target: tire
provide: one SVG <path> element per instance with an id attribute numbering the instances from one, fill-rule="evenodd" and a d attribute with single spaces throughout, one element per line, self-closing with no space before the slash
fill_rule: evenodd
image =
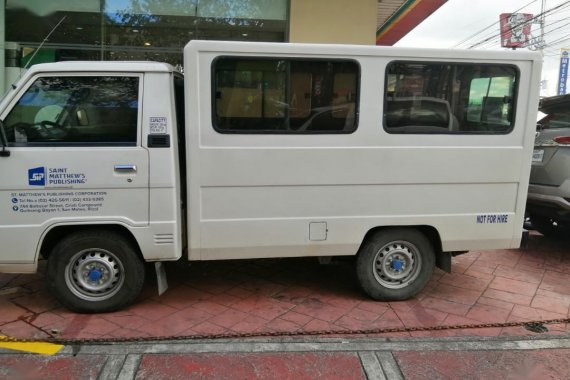
<path id="1" fill-rule="evenodd" d="M 144 284 L 145 276 L 145 268 L 143 260 L 139 256 L 137 250 L 128 240 L 118 233 L 104 230 L 84 231 L 71 234 L 61 240 L 54 248 L 49 257 L 47 265 L 47 274 L 48 286 L 59 302 L 72 311 L 83 313 L 95 313 L 115 311 L 121 309 L 134 302 L 141 292 Z"/>
<path id="2" fill-rule="evenodd" d="M 405 300 L 413 297 L 421 291 L 431 278 L 435 265 L 435 254 L 431 242 L 419 230 L 396 228 L 384 230 L 375 234 L 365 242 L 358 255 L 356 265 L 358 279 L 363 290 L 373 299 L 385 301 L 392 301 Z"/>

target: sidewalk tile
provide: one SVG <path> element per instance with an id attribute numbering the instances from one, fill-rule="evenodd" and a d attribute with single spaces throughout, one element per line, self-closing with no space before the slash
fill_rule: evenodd
<path id="1" fill-rule="evenodd" d="M 119 313 L 110 313 L 102 316 L 102 318 L 120 327 L 127 327 L 130 329 L 135 330 L 139 327 L 149 322 L 148 320 L 134 314 L 126 315 L 122 314 L 114 315 Z"/>
<path id="2" fill-rule="evenodd" d="M 61 332 L 61 337 L 77 338 L 82 337 L 85 335 L 101 337 L 111 333 L 120 328 L 120 326 L 116 324 L 94 315 L 90 315 L 78 314 L 70 320 L 68 328 Z"/>
<path id="3" fill-rule="evenodd" d="M 391 307 L 386 303 L 382 302 L 373 300 L 370 301 L 366 300 L 366 301 L 359 302 L 361 303 L 356 307 L 358 309 L 367 311 L 375 313 L 379 315 L 381 315 L 387 311 Z"/>
<path id="4" fill-rule="evenodd" d="M 420 352 L 408 351 L 393 353 L 406 380 L 441 379 L 563 379 L 567 377 L 570 366 L 569 349 L 555 349 L 554 350 L 504 351 L 450 351 Z"/>
<path id="5" fill-rule="evenodd" d="M 488 289 L 483 293 L 483 297 L 488 297 L 486 298 L 494 299 L 510 303 L 522 305 L 530 305 L 532 300 L 532 296 L 522 295 L 499 290 L 492 289 Z"/>
<path id="6" fill-rule="evenodd" d="M 313 317 L 314 318 L 329 322 L 333 322 L 335 321 L 345 314 L 346 311 L 326 304 L 317 299 L 310 298 L 312 299 L 308 299 L 299 305 L 295 306 L 293 310 L 298 313 Z"/>
<path id="7" fill-rule="evenodd" d="M 522 281 L 514 280 L 507 278 L 499 277 L 495 277 L 495 279 L 490 283 L 489 288 L 492 289 L 509 292 L 511 293 L 525 295 L 529 296 L 533 296 L 538 288 L 538 283 L 533 283 Z"/>
<path id="8" fill-rule="evenodd" d="M 307 297 L 312 295 L 313 291 L 310 288 L 298 286 L 291 286 L 284 289 L 271 297 L 279 301 L 281 301 L 296 304 L 303 302 Z"/>
<path id="9" fill-rule="evenodd" d="M 515 280 L 537 284 L 541 282 L 545 271 L 541 269 L 528 270 L 528 269 L 513 268 L 503 265 L 499 265 L 495 271 L 494 275 L 510 279 Z"/>
<path id="10" fill-rule="evenodd" d="M 211 335 L 224 334 L 228 333 L 228 329 L 209 322 L 210 321 L 204 321 L 206 322 L 199 323 L 193 326 L 189 329 L 182 332 L 182 335 Z"/>
<path id="11" fill-rule="evenodd" d="M 503 265 L 511 267 L 515 267 L 523 255 L 520 250 L 501 250 L 499 255 L 496 251 L 481 251 L 481 255 L 476 263 L 486 265 Z"/>
<path id="12" fill-rule="evenodd" d="M 295 332 L 301 330 L 302 326 L 290 321 L 280 318 L 277 318 L 264 324 L 265 330 L 277 331 L 286 333 L 287 332 Z"/>
<path id="13" fill-rule="evenodd" d="M 483 328 L 476 328 L 460 329 L 454 330 L 457 336 L 498 336 L 501 332 L 501 328 Z M 454 315 L 450 314 L 443 322 L 442 325 L 450 326 L 463 325 L 479 325 L 483 322 L 472 319 L 464 317 Z"/>
<path id="14" fill-rule="evenodd" d="M 471 306 L 463 304 L 443 299 L 431 297 L 426 297 L 420 301 L 421 305 L 426 308 L 430 309 L 437 310 L 444 312 L 463 316 L 467 313 Z"/>
<path id="15" fill-rule="evenodd" d="M 541 309 L 554 312 L 561 314 L 568 315 L 570 305 L 570 301 L 566 301 L 559 298 L 546 297 L 541 295 L 536 295 L 532 301 L 530 306 L 534 308 Z"/>
<path id="16" fill-rule="evenodd" d="M 466 316 L 468 318 L 487 323 L 501 323 L 506 321 L 510 313 L 510 310 L 500 308 L 492 306 L 478 304 L 473 306 Z"/>
<path id="17" fill-rule="evenodd" d="M 48 357 L 40 355 L 13 355 L 15 356 L 4 355 L 0 364 L 0 372 L 2 377 L 8 379 L 15 379 L 30 380 L 34 379 L 51 380 L 74 379 L 97 379 L 104 366 L 107 359 L 104 355 L 72 356 L 56 357 Z"/>
<path id="18" fill-rule="evenodd" d="M 23 338 L 44 339 L 49 337 L 51 335 L 42 330 L 31 326 L 27 323 L 23 321 L 18 320 L 13 322 L 7 323 L 0 326 L 0 335 L 18 338 L 22 337 Z"/>
<path id="19" fill-rule="evenodd" d="M 471 265 L 465 272 L 465 274 L 474 277 L 485 279 L 492 279 L 494 271 L 495 271 L 499 264 L 481 263 L 477 261 Z"/>
<path id="20" fill-rule="evenodd" d="M 210 322 L 225 328 L 230 328 L 244 319 L 248 316 L 248 314 L 234 309 L 229 308 L 229 309 L 220 314 L 214 316 L 208 320 Z"/>
<path id="21" fill-rule="evenodd" d="M 145 355 L 142 360 L 137 375 L 137 380 L 170 380 L 176 378 L 182 378 L 190 380 L 199 379 L 293 379 L 306 380 L 310 379 L 351 380 L 366 379 L 358 357 L 355 353 L 313 353 L 307 352 L 305 353 L 210 354 L 174 355 Z"/>
<path id="22" fill-rule="evenodd" d="M 280 316 L 281 319 L 295 323 L 296 325 L 303 326 L 305 325 L 313 319 L 313 317 L 298 313 L 294 311 L 288 311 L 288 312 Z"/>
<path id="23" fill-rule="evenodd" d="M 505 309 L 506 310 L 511 311 L 514 306 L 514 303 L 508 302 L 506 302 L 499 300 L 482 296 L 478 299 L 477 304 L 478 305 L 484 305 L 491 306 L 495 308 Z"/>
<path id="24" fill-rule="evenodd" d="M 41 291 L 39 292 L 30 294 L 24 297 L 14 298 L 13 303 L 33 313 L 37 314 L 49 311 L 59 306 L 59 303 L 45 291 Z M 3 307 L 1 310 L 4 311 Z"/>
<path id="25" fill-rule="evenodd" d="M 570 302 L 570 293 L 565 294 L 556 292 L 554 292 L 538 288 L 536 296 L 541 296 L 549 298 L 555 298 L 560 300 L 564 302 Z"/>
<path id="26" fill-rule="evenodd" d="M 434 297 L 444 299 L 455 302 L 467 305 L 473 305 L 481 295 L 482 291 L 476 290 L 465 289 L 454 286 L 444 284 L 440 284 L 433 290 L 427 293 L 428 295 Z"/>
<path id="27" fill-rule="evenodd" d="M 303 331 L 309 332 L 324 331 L 345 331 L 346 329 L 337 325 L 330 323 L 329 322 L 317 319 L 312 319 L 311 321 L 306 324 L 303 328 Z"/>
<path id="28" fill-rule="evenodd" d="M 0 298 L 0 325 L 6 323 L 31 316 L 33 314 L 25 309 L 21 307 L 16 305 L 8 300 L 4 298 Z"/>
<path id="29" fill-rule="evenodd" d="M 191 305 L 192 308 L 200 310 L 212 315 L 217 315 L 222 313 L 228 309 L 228 307 L 219 304 L 218 301 L 218 297 L 215 297 L 215 302 L 207 300 L 205 301 L 198 302 Z"/>
<path id="30" fill-rule="evenodd" d="M 265 327 L 267 320 L 253 315 L 249 315 L 231 327 L 231 331 L 232 330 L 238 333 L 248 333 L 256 331 L 266 331 Z"/>
<path id="31" fill-rule="evenodd" d="M 237 302 L 232 305 L 232 308 L 248 313 L 252 314 L 267 320 L 271 320 L 281 315 L 294 308 L 296 305 L 257 295 L 252 296 Z"/>
<path id="32" fill-rule="evenodd" d="M 567 315 L 539 309 L 520 305 L 515 305 L 512 311 L 511 316 L 514 318 L 523 318 L 527 320 L 545 320 L 565 318 L 567 317 Z"/>
<path id="33" fill-rule="evenodd" d="M 487 288 L 492 279 L 484 279 L 463 274 L 446 274 L 441 278 L 439 282 L 445 284 L 455 286 L 460 288 L 481 291 Z"/>
<path id="34" fill-rule="evenodd" d="M 151 301 L 160 303 L 179 310 L 188 307 L 189 304 L 204 301 L 212 297 L 212 293 L 209 293 L 184 285 L 167 290 L 162 296 L 154 295 Z"/>
<path id="35" fill-rule="evenodd" d="M 143 301 L 130 306 L 127 310 L 134 314 L 151 321 L 158 321 L 162 320 L 166 317 L 178 311 L 179 309 L 151 300 L 146 300 L 148 301 Z"/>

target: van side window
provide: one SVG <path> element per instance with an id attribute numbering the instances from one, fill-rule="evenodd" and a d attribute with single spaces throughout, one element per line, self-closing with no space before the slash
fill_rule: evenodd
<path id="1" fill-rule="evenodd" d="M 9 142 L 11 146 L 58 145 L 118 145 L 125 146 L 136 145 L 137 133 L 139 77 L 101 76 L 61 76 L 59 77 L 40 77 L 27 90 L 4 120 Z"/>
<path id="2" fill-rule="evenodd" d="M 514 66 L 503 64 L 426 63 L 422 62 L 392 62 L 387 66 L 384 111 L 384 128 L 388 133 L 485 134 L 508 134 L 513 128 L 516 90 L 518 79 L 518 71 Z"/>
<path id="3" fill-rule="evenodd" d="M 213 76 L 213 121 L 215 130 L 222 133 L 297 134 L 325 133 L 329 134 L 354 132 L 357 126 L 360 68 L 356 62 L 347 60 L 329 60 L 263 59 L 255 59 L 240 57 L 220 57 L 212 64 Z"/>

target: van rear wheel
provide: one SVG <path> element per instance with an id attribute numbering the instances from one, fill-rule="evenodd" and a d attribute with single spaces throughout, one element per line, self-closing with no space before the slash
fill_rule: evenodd
<path id="1" fill-rule="evenodd" d="M 78 312 L 93 313 L 115 311 L 133 303 L 143 289 L 145 274 L 144 262 L 141 260 L 131 242 L 116 232 L 101 230 L 99 231 L 81 231 L 68 236 L 61 240 L 54 248 L 49 257 L 47 268 L 47 274 L 48 286 L 59 302 L 71 310 Z"/>
<path id="2" fill-rule="evenodd" d="M 435 256 L 432 244 L 421 231 L 410 229 L 388 229 L 377 233 L 366 241 L 358 255 L 356 266 L 358 279 L 363 290 L 373 299 L 387 301 L 405 300 L 417 295 L 425 286 L 431 277 L 435 266 Z"/>

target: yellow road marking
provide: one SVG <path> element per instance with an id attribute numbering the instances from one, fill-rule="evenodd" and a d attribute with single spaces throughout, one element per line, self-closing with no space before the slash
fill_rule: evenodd
<path id="1" fill-rule="evenodd" d="M 14 342 L 4 341 L 2 340 L 8 337 L 0 335 L 0 348 L 6 348 L 6 349 L 22 351 L 32 353 L 47 355 L 54 355 L 58 353 L 64 346 L 64 345 L 43 342 Z"/>

